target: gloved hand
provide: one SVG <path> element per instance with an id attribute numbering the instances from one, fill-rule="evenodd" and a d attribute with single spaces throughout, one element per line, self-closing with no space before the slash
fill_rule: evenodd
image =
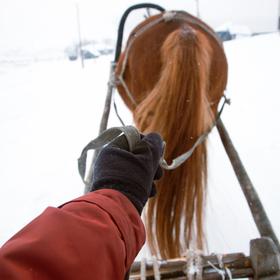
<path id="1" fill-rule="evenodd" d="M 113 145 L 109 145 L 101 150 L 95 163 L 93 175 L 93 187 L 92 191 L 100 189 L 114 189 L 119 191 L 126 195 L 134 205 L 140 214 L 149 197 L 155 195 L 155 189 L 153 181 L 159 179 L 162 175 L 162 170 L 158 164 L 163 152 L 163 141 L 159 134 L 155 133 L 150 133 L 143 137 L 132 152 L 127 151 Z"/>

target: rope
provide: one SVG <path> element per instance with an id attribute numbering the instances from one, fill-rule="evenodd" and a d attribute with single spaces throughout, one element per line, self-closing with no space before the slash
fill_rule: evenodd
<path id="1" fill-rule="evenodd" d="M 129 98 L 134 105 L 137 105 L 137 103 L 134 98 L 126 84 L 123 77 L 126 67 L 128 59 L 128 55 L 131 48 L 136 38 L 142 34 L 155 25 L 164 20 L 164 17 L 162 16 L 158 18 L 144 26 L 136 32 L 130 41 L 125 51 L 125 56 L 122 65 L 121 71 L 118 77 L 117 76 L 117 81 L 122 85 L 125 90 L 126 93 Z"/>
<path id="2" fill-rule="evenodd" d="M 186 267 L 185 274 L 187 275 L 187 279 L 190 280 L 202 280 L 203 269 L 202 260 L 202 251 L 198 250 L 188 250 L 186 253 Z"/>
<path id="3" fill-rule="evenodd" d="M 202 280 L 203 278 L 203 272 L 202 255 L 202 251 L 198 251 L 196 255 L 195 256 L 196 272 L 196 279 L 198 280 Z"/>
<path id="4" fill-rule="evenodd" d="M 78 160 L 78 167 L 80 175 L 85 184 L 89 185 L 92 183 L 84 180 L 86 170 L 87 152 L 90 150 L 94 150 L 99 149 L 110 143 L 117 141 L 119 141 L 115 143 L 121 148 L 131 151 L 133 151 L 136 144 L 140 141 L 141 137 L 139 131 L 135 127 L 131 126 L 124 126 L 120 127 L 114 127 L 106 130 L 93 140 L 89 142 L 83 150 L 79 159 Z M 186 161 L 192 154 L 197 146 L 201 144 L 206 138 L 210 132 L 216 125 L 221 115 L 225 105 L 229 103 L 229 99 L 224 96 L 224 101 L 220 110 L 218 113 L 216 118 L 209 129 L 199 137 L 191 149 L 174 159 L 173 160 L 171 165 L 168 165 L 164 157 L 164 153 L 159 163 L 162 168 L 167 170 L 171 170 L 175 169 Z M 118 136 L 125 135 L 125 138 Z M 116 113 L 118 112 L 115 107 Z M 92 172 L 92 170 L 89 171 Z"/>
<path id="5" fill-rule="evenodd" d="M 233 280 L 231 270 L 226 267 L 225 266 L 222 259 L 223 257 L 223 255 L 221 254 L 217 254 L 216 256 L 218 261 L 219 267 L 219 268 L 215 266 L 212 262 L 208 261 L 206 262 L 221 276 L 222 280 L 225 280 L 227 278 L 231 280 Z"/>
<path id="6" fill-rule="evenodd" d="M 170 21 L 175 18 L 176 14 L 176 12 L 172 11 L 168 11 L 164 13 L 163 16 L 164 21 L 166 22 Z"/>
<path id="7" fill-rule="evenodd" d="M 212 130 L 217 124 L 217 123 L 220 118 L 226 104 L 230 105 L 231 103 L 230 99 L 223 95 L 224 101 L 214 121 L 208 130 L 201 135 L 196 141 L 192 147 L 186 152 L 174 159 L 173 159 L 171 164 L 169 166 L 168 164 L 164 158 L 164 152 L 160 161 L 160 165 L 163 169 L 168 170 L 173 170 L 180 166 L 182 164 L 188 159 L 190 158 L 197 146 L 198 146 L 203 143 L 209 134 Z M 120 121 L 123 126 L 125 124 L 124 123 L 120 116 L 118 112 L 116 104 L 114 100 L 114 106 L 116 114 Z"/>
<path id="8" fill-rule="evenodd" d="M 123 127 L 124 125 L 125 127 L 125 124 L 120 115 L 119 114 L 116 102 L 115 101 L 115 97 L 113 100 L 113 104 L 115 113 L 119 120 Z"/>
<path id="9" fill-rule="evenodd" d="M 78 160 L 78 169 L 81 177 L 84 183 L 91 184 L 91 182 L 85 182 L 84 179 L 86 171 L 87 152 L 90 150 L 96 150 L 101 148 L 108 144 L 113 142 L 120 147 L 129 151 L 132 151 L 137 143 L 140 141 L 140 135 L 138 131 L 135 127 L 131 126 L 127 126 L 125 127 L 114 127 L 106 130 L 102 133 L 96 138 L 88 143 L 83 150 Z M 123 135 L 126 137 L 119 137 Z"/>
<path id="10" fill-rule="evenodd" d="M 159 269 L 160 267 L 160 265 L 156 257 L 154 256 L 152 256 L 153 267 L 154 275 L 154 279 L 156 280 L 160 280 L 161 278 Z"/>
<path id="11" fill-rule="evenodd" d="M 146 280 L 146 258 L 142 258 L 141 260 L 140 273 L 140 279 L 142 280 Z"/>
<path id="12" fill-rule="evenodd" d="M 206 262 L 221 276 L 222 280 L 225 280 L 225 274 L 224 270 L 222 270 L 218 268 L 213 264 L 209 261 Z"/>
<path id="13" fill-rule="evenodd" d="M 212 130 L 217 124 L 218 120 L 219 120 L 222 113 L 225 105 L 228 104 L 230 104 L 230 100 L 224 95 L 223 94 L 224 101 L 214 121 L 208 130 L 203 133 L 196 141 L 192 147 L 186 152 L 174 159 L 173 159 L 171 164 L 169 166 L 165 159 L 163 159 L 161 163 L 161 167 L 167 170 L 173 170 L 180 166 L 182 164 L 189 158 L 190 158 L 197 146 L 204 142 L 207 137 Z"/>

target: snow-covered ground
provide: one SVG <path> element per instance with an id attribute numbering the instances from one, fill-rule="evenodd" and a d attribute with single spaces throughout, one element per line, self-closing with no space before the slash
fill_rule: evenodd
<path id="1" fill-rule="evenodd" d="M 79 61 L 71 62 L 67 60 L 48 61 L 27 63 L 0 63 L 0 129 L 1 133 L 0 146 L 0 244 L 4 243 L 8 238 L 48 206 L 55 206 L 83 194 L 83 185 L 77 172 L 77 160 L 84 145 L 96 136 L 105 98 L 111 56 L 86 61 L 85 69 L 81 68 Z M 222 118 L 257 190 L 263 202 L 277 234 L 280 235 L 280 223 L 278 218 L 280 197 L 278 171 L 280 154 L 279 93 L 280 37 L 277 33 L 227 42 L 225 47 L 229 63 L 229 80 L 226 94 L 232 99 L 232 105 L 225 108 Z M 209 179 L 207 211 L 207 231 L 209 252 L 233 252 L 242 251 L 248 253 L 249 240 L 258 236 L 247 206 L 215 129 L 209 138 Z M 131 116 L 116 95 L 121 116 L 127 124 L 131 124 Z M 120 125 L 112 112 L 109 126 Z"/>
<path id="2" fill-rule="evenodd" d="M 279 76 L 280 54 L 279 56 L 280 40 L 279 34 L 264 35 L 232 41 L 225 43 L 225 47 L 229 65 L 229 78 L 226 95 L 232 99 L 232 106 L 226 107 L 222 117 L 232 139 L 268 213 L 277 235 L 280 236 L 279 209 L 280 194 L 279 189 L 280 184 L 278 176 L 279 168 L 278 162 L 280 155 L 280 132 L 279 113 L 280 99 L 278 94 L 280 89 Z M 248 251 L 248 240 L 257 236 L 257 231 L 250 214 L 242 193 L 223 148 L 217 132 L 213 131 L 210 137 L 209 146 L 210 150 L 209 159 L 210 177 L 209 181 L 208 222 L 208 229 L 209 247 L 211 251 Z"/>

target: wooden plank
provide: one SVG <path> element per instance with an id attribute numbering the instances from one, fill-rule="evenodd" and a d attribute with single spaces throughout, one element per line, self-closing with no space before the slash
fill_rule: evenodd
<path id="1" fill-rule="evenodd" d="M 222 255 L 222 259 L 224 266 L 228 268 L 231 273 L 233 278 L 244 278 L 253 276 L 253 271 L 251 263 L 250 258 L 246 257 L 243 253 L 236 253 L 230 254 Z M 186 278 L 185 269 L 186 271 L 186 258 L 178 258 L 176 259 L 171 259 L 167 261 L 159 261 L 159 270 L 161 275 L 161 279 L 177 279 L 181 277 Z M 203 270 L 203 280 L 210 280 L 221 279 L 221 275 L 214 270 L 213 266 L 219 268 L 219 262 L 216 255 L 211 255 L 207 256 L 202 256 L 201 258 Z M 141 262 L 135 262 L 132 266 L 130 274 L 130 279 L 140 279 L 140 272 Z M 153 264 L 150 260 L 146 264 L 146 273 L 147 279 L 154 279 Z"/>

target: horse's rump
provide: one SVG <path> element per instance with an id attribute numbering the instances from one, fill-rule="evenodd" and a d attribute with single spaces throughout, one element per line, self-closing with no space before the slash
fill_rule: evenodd
<path id="1" fill-rule="evenodd" d="M 136 125 L 141 132 L 157 131 L 162 135 L 167 144 L 165 156 L 168 161 L 180 155 L 190 149 L 200 135 L 206 131 L 213 121 L 216 114 L 218 103 L 226 86 L 227 76 L 227 64 L 223 49 L 213 30 L 200 20 L 184 12 L 177 12 L 175 16 L 168 20 L 159 20 L 162 15 L 152 16 L 135 28 L 129 38 L 127 48 L 120 58 L 116 70 L 117 77 L 121 72 L 127 89 L 121 83 L 118 87 L 119 92 L 127 106 L 132 110 Z M 166 171 L 163 177 L 157 184 L 158 195 L 149 201 L 146 218 L 149 244 L 153 253 L 158 253 L 165 258 L 178 256 L 192 244 L 197 248 L 203 249 L 203 206 L 205 194 L 205 181 L 207 173 L 207 161 L 206 142 L 198 146 L 188 161 L 174 171 Z M 151 24 L 157 19 L 157 24 Z M 142 32 L 149 25 L 151 26 Z"/>

